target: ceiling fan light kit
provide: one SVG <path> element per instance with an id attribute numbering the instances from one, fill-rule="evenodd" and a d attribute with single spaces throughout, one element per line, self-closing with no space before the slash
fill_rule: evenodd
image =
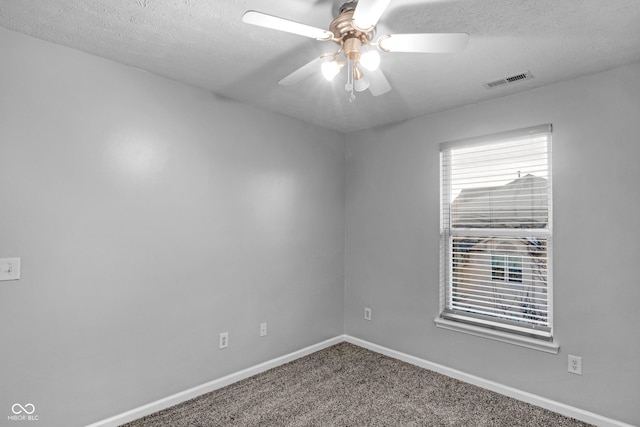
<path id="1" fill-rule="evenodd" d="M 339 62 L 334 60 L 324 62 L 321 66 L 321 70 L 323 75 L 327 81 L 332 81 L 336 75 L 338 75 L 341 69 L 344 64 L 340 64 Z"/>
<path id="2" fill-rule="evenodd" d="M 379 52 L 434 53 L 454 53 L 464 50 L 468 41 L 468 33 L 441 33 L 405 34 L 383 35 L 375 41 L 377 23 L 389 4 L 391 0 L 358 0 L 344 2 L 339 10 L 339 15 L 329 24 L 329 31 L 275 16 L 251 10 L 243 14 L 243 22 L 250 24 L 300 35 L 322 41 L 332 41 L 340 47 L 334 52 L 325 54 L 311 61 L 278 82 L 286 86 L 297 83 L 319 70 L 328 81 L 332 81 L 346 65 L 347 70 L 345 89 L 348 93 L 350 103 L 355 100 L 355 93 L 369 89 L 373 96 L 379 96 L 391 90 L 391 86 L 379 67 L 381 61 Z"/>
<path id="3" fill-rule="evenodd" d="M 369 49 L 365 50 L 368 46 L 365 46 L 361 55 L 359 63 L 366 69 L 370 71 L 375 71 L 379 67 L 381 59 L 378 51 L 373 49 Z"/>

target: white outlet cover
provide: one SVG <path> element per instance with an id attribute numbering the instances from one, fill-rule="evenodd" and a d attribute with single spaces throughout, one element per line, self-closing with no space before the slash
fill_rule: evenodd
<path id="1" fill-rule="evenodd" d="M 571 373 L 578 375 L 582 375 L 582 357 L 578 356 L 570 355 L 568 355 L 568 372 Z"/>

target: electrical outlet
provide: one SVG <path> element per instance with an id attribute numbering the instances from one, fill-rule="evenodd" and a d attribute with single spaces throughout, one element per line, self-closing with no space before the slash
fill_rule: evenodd
<path id="1" fill-rule="evenodd" d="M 228 347 L 229 341 L 229 334 L 228 332 L 224 332 L 219 334 L 219 349 L 223 349 Z"/>
<path id="2" fill-rule="evenodd" d="M 568 372 L 573 374 L 582 375 L 582 357 L 572 355 L 568 355 Z"/>
<path id="3" fill-rule="evenodd" d="M 260 326 L 260 337 L 263 337 L 267 335 L 267 323 L 261 323 Z"/>
<path id="4" fill-rule="evenodd" d="M 369 320 L 369 322 L 372 318 L 372 312 L 371 308 L 367 307 L 365 307 L 364 316 L 365 320 Z"/>

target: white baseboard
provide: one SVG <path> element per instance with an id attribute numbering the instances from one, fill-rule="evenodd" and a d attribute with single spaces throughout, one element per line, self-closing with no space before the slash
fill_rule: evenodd
<path id="1" fill-rule="evenodd" d="M 634 427 L 628 424 L 558 402 L 476 376 L 372 343 L 364 340 L 347 335 L 341 335 L 316 344 L 206 383 L 95 423 L 87 427 L 116 427 L 120 425 L 159 411 L 201 395 L 221 388 L 260 373 L 345 341 L 390 357 L 460 380 L 539 407 L 601 427 Z"/>
<path id="2" fill-rule="evenodd" d="M 211 392 L 239 381 L 313 353 L 341 342 L 345 341 L 345 337 L 341 335 L 276 358 L 192 388 L 167 397 L 95 423 L 86 427 L 115 427 L 186 401 L 198 396 Z"/>
<path id="3" fill-rule="evenodd" d="M 349 335 L 344 335 L 345 341 L 390 357 L 463 381 L 536 406 L 591 424 L 602 427 L 634 427 L 628 424 L 587 411 L 508 386 L 488 380 L 454 369 L 387 348 Z"/>

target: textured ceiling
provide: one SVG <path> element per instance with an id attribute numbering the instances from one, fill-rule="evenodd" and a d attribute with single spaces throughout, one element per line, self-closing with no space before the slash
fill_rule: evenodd
<path id="1" fill-rule="evenodd" d="M 465 32 L 471 36 L 466 50 L 457 54 L 417 54 L 403 53 L 383 54 L 381 67 L 393 87 L 392 91 L 376 98 L 368 92 L 359 93 L 355 102 L 350 103 L 339 79 L 328 82 L 314 75 L 294 86 L 286 87 L 278 85 L 279 80 L 320 54 L 336 50 L 335 45 L 273 30 L 242 24 L 241 17 L 246 10 L 253 9 L 327 29 L 340 3 L 332 0 L 0 0 L 0 26 L 110 59 L 212 91 L 217 94 L 343 132 L 359 130 L 465 105 L 640 61 L 640 0 L 393 0 L 378 25 L 378 33 Z M 490 89 L 482 84 L 528 70 L 534 75 L 534 79 Z"/>

